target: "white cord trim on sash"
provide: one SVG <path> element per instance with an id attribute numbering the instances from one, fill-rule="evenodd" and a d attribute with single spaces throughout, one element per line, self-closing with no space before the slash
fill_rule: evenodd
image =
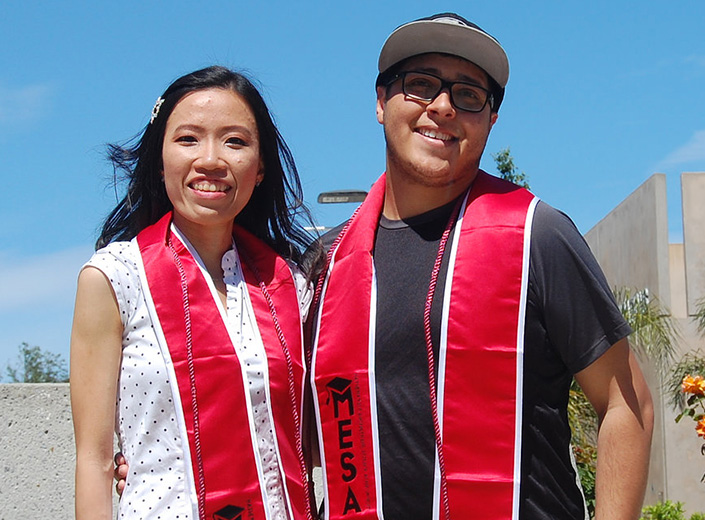
<path id="1" fill-rule="evenodd" d="M 154 304 L 154 300 L 150 291 L 142 256 L 139 252 L 137 238 L 133 238 L 130 245 L 137 248 L 136 261 L 142 289 L 154 331 L 159 343 L 159 349 L 167 370 L 178 428 L 183 447 L 184 465 L 187 492 L 191 506 L 191 518 L 199 518 L 197 489 L 193 466 L 192 456 L 188 441 L 188 435 L 186 427 L 186 422 L 183 411 L 184 410 L 178 385 L 178 381 L 162 327 Z M 182 237 L 177 233 L 177 237 L 183 241 Z M 175 232 L 173 225 L 170 231 Z"/>
<path id="2" fill-rule="evenodd" d="M 519 516 L 521 481 L 521 468 L 523 413 L 523 400 L 525 337 L 526 311 L 528 291 L 532 228 L 535 211 L 539 199 L 534 197 L 527 210 L 524 232 L 521 285 L 517 334 L 517 343 L 516 390 L 515 429 L 514 476 L 512 518 L 518 520 Z"/>

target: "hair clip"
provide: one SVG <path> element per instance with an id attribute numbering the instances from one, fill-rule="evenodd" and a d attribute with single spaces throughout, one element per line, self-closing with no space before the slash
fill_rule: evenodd
<path id="1" fill-rule="evenodd" d="M 151 112 L 150 123 L 151 124 L 154 122 L 158 115 L 160 108 L 164 102 L 163 98 L 159 97 L 156 101 L 153 108 Z"/>

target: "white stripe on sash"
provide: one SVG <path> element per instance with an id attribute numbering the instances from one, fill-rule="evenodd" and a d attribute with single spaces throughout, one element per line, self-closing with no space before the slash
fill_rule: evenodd
<path id="1" fill-rule="evenodd" d="M 381 471 L 381 461 L 379 449 L 379 432 L 378 413 L 376 387 L 376 366 L 375 362 L 376 356 L 376 335 L 377 293 L 377 284 L 376 271 L 374 263 L 372 261 L 372 283 L 370 299 L 370 309 L 369 332 L 368 338 L 369 344 L 368 372 L 369 376 L 370 408 L 370 412 L 372 427 L 372 451 L 374 459 L 375 483 L 375 489 L 377 497 L 377 514 L 379 520 L 383 520 L 383 501 Z"/>
<path id="2" fill-rule="evenodd" d="M 530 259 L 532 225 L 536 207 L 539 201 L 536 196 L 531 202 L 527 211 L 524 232 L 521 290 L 520 294 L 517 339 L 516 398 L 515 425 L 514 482 L 512 519 L 518 520 L 519 514 L 521 479 L 521 470 L 523 414 L 523 386 L 524 380 L 523 375 L 525 344 L 524 346 L 525 336 L 526 308 L 527 303 Z"/>

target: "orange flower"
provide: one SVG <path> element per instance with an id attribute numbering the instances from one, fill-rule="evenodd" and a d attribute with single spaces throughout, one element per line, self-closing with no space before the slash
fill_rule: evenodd
<path id="1" fill-rule="evenodd" d="M 683 379 L 682 384 L 682 388 L 683 392 L 688 393 L 699 396 L 705 396 L 705 377 L 698 375 L 695 376 L 687 375 Z"/>
<path id="2" fill-rule="evenodd" d="M 696 429 L 698 436 L 705 438 L 705 417 L 703 417 L 697 422 Z"/>

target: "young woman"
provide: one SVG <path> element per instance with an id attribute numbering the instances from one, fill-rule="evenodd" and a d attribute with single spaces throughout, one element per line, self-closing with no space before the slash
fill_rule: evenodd
<path id="1" fill-rule="evenodd" d="M 96 246 L 100 248 L 80 272 L 71 343 L 71 395 L 77 451 L 76 476 L 76 519 L 112 518 L 113 432 L 117 431 L 120 447 L 130 465 L 118 518 L 183 519 L 311 519 L 309 484 L 302 444 L 304 370 L 302 328 L 310 293 L 304 276 L 295 266 L 309 238 L 292 215 L 309 215 L 302 206 L 300 181 L 290 152 L 280 135 L 259 92 L 246 77 L 222 67 L 211 67 L 183 76 L 170 85 L 154 106 L 150 122 L 132 147 L 110 146 L 110 157 L 116 167 L 129 175 L 127 195 L 109 215 Z"/>

